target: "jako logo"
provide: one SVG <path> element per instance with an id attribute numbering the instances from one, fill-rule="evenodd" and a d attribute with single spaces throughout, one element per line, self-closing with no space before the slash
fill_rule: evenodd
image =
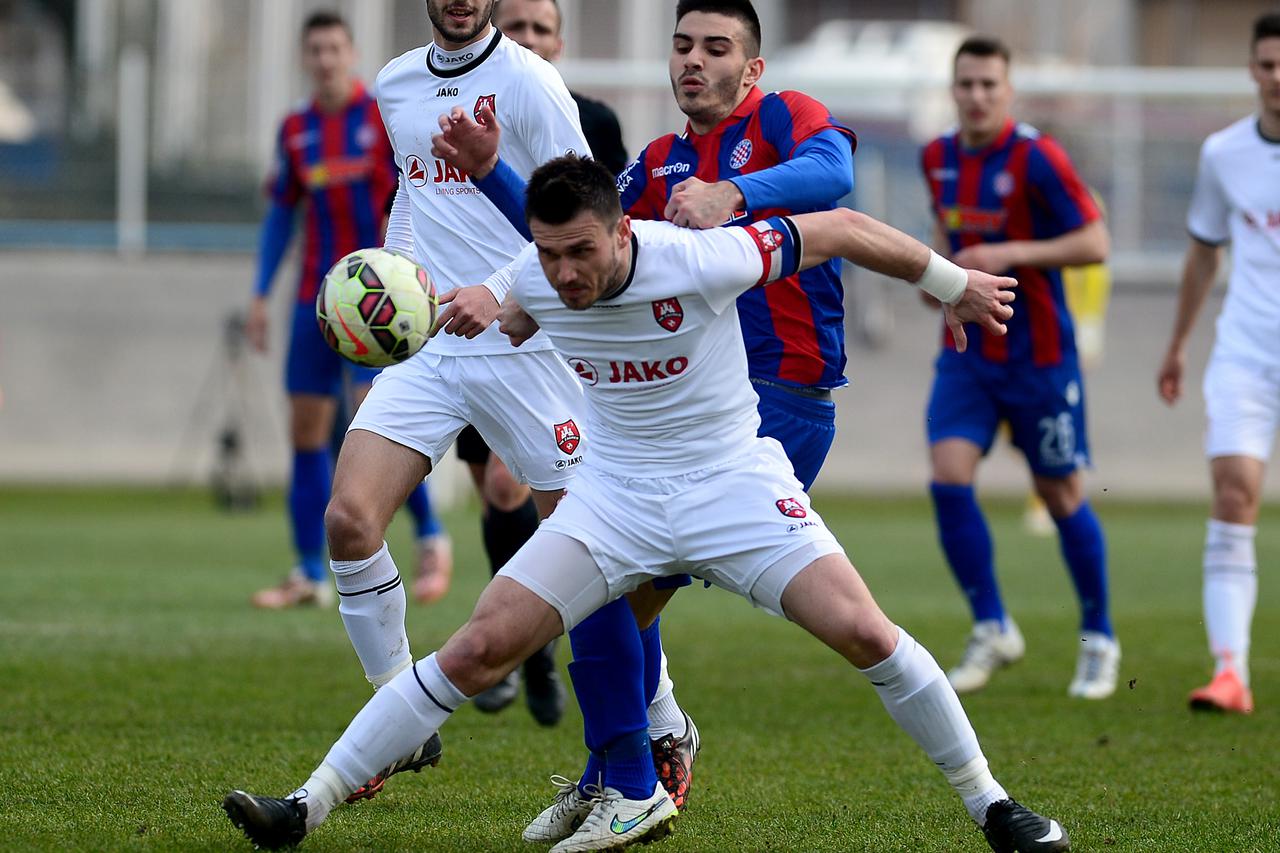
<path id="1" fill-rule="evenodd" d="M 666 165 L 653 169 L 651 174 L 654 179 L 671 175 L 688 173 L 691 169 L 690 163 L 676 163 Z"/>
<path id="2" fill-rule="evenodd" d="M 610 362 L 611 374 L 608 381 L 612 384 L 638 382 L 647 382 L 668 379 L 679 375 L 685 371 L 689 364 L 688 358 L 681 356 L 664 361 Z"/>
<path id="3" fill-rule="evenodd" d="M 474 52 L 469 52 L 460 56 L 448 56 L 437 53 L 433 58 L 437 59 L 442 64 L 448 65 L 464 63 L 474 58 Z"/>
<path id="4" fill-rule="evenodd" d="M 435 97 L 439 98 L 450 97 L 457 97 L 459 94 L 459 89 L 455 87 L 442 87 L 437 92 Z"/>

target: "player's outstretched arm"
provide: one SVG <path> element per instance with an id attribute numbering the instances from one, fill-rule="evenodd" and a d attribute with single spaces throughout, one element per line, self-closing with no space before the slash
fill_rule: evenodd
<path id="1" fill-rule="evenodd" d="M 1202 307 L 1217 277 L 1221 253 L 1220 247 L 1198 240 L 1192 237 L 1184 262 L 1177 312 L 1170 341 L 1157 376 L 1157 387 L 1160 397 L 1170 406 L 1174 405 L 1182 395 L 1182 384 L 1185 367 L 1185 345 Z"/>
<path id="2" fill-rule="evenodd" d="M 963 249 L 951 259 L 960 266 L 979 269 L 994 274 L 1018 267 L 1053 268 L 1068 266 L 1081 266 L 1105 262 L 1110 250 L 1110 239 L 1105 223 L 1101 220 L 1095 220 L 1055 238 L 994 243 L 980 243 Z"/>
<path id="3" fill-rule="evenodd" d="M 856 211 L 839 209 L 832 211 L 801 215 L 792 218 L 802 237 L 801 269 L 812 267 L 835 257 L 841 257 L 872 271 L 914 284 L 943 303 L 946 321 L 956 340 L 957 349 L 963 351 L 968 344 L 962 324 L 975 321 L 992 334 L 1003 335 L 1007 330 L 1005 323 L 1013 314 L 1014 288 L 1018 283 L 1012 278 L 995 276 L 976 270 L 965 270 L 946 260 L 919 241 L 888 225 Z"/>

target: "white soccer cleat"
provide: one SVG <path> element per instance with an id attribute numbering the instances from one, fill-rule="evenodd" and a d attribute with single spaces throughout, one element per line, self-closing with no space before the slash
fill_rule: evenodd
<path id="1" fill-rule="evenodd" d="M 1025 652 L 1025 641 L 1013 619 L 1006 617 L 1003 624 L 996 620 L 985 620 L 975 624 L 970 635 L 960 662 L 946 674 L 956 693 L 974 692 L 984 687 L 997 670 L 1020 660 Z"/>
<path id="2" fill-rule="evenodd" d="M 583 824 L 595 804 L 604 797 L 600 787 L 589 784 L 585 786 L 588 796 L 583 796 L 575 782 L 559 775 L 553 775 L 550 782 L 558 788 L 554 801 L 526 827 L 522 835 L 524 841 L 536 843 L 556 843 L 569 837 Z"/>
<path id="3" fill-rule="evenodd" d="M 671 833 L 678 814 L 675 804 L 659 781 L 649 799 L 631 800 L 615 789 L 606 787 L 579 829 L 553 847 L 550 853 L 582 853 L 586 851 L 617 851 L 636 843 L 648 843 L 662 838 Z"/>
<path id="4" fill-rule="evenodd" d="M 1121 652 L 1118 641 L 1101 633 L 1088 631 L 1080 634 L 1081 644 L 1075 674 L 1067 693 L 1070 697 L 1098 700 L 1107 698 L 1114 693 L 1118 681 Z"/>
<path id="5" fill-rule="evenodd" d="M 336 599 L 335 591 L 328 580 L 312 581 L 305 576 L 300 567 L 295 567 L 281 584 L 258 591 L 250 599 L 254 607 L 276 610 L 305 606 L 312 606 L 326 609 L 333 607 Z"/>

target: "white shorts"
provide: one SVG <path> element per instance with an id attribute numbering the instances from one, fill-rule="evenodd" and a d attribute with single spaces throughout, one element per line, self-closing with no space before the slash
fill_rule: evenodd
<path id="1" fill-rule="evenodd" d="M 555 491 L 569 483 L 587 448 L 584 399 L 578 379 L 553 350 L 504 355 L 451 356 L 422 353 L 379 374 L 348 429 L 369 431 L 424 454 L 435 467 L 464 427 L 472 424 L 518 479 L 539 490 Z"/>
<path id="2" fill-rule="evenodd" d="M 772 614 L 783 615 L 781 595 L 794 576 L 817 558 L 844 551 L 811 505 L 780 445 L 773 439 L 758 439 L 751 450 L 730 461 L 689 474 L 662 478 L 630 478 L 583 467 L 562 501 L 523 551 L 532 552 L 539 536 L 558 533 L 585 545 L 606 583 L 609 601 L 656 577 L 688 573 L 740 595 Z M 578 612 L 572 607 L 582 585 L 582 578 L 545 560 L 516 557 L 501 571 L 561 610 L 567 631 L 592 611 Z"/>
<path id="3" fill-rule="evenodd" d="M 1205 438 L 1205 453 L 1209 459 L 1226 456 L 1245 456 L 1265 461 L 1269 459 L 1277 427 L 1280 423 L 1280 370 L 1245 363 L 1215 354 L 1211 357 L 1204 377 L 1203 388 L 1208 423 Z"/>

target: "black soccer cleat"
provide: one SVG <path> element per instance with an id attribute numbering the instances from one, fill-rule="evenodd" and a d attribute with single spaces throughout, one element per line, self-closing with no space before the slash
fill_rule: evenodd
<path id="1" fill-rule="evenodd" d="M 1060 853 L 1071 849 L 1068 835 L 1057 821 L 1037 814 L 1011 799 L 997 801 L 988 807 L 983 832 L 992 850 L 998 853 Z"/>
<path id="2" fill-rule="evenodd" d="M 411 771 L 417 773 L 428 766 L 434 767 L 439 764 L 442 754 L 442 743 L 438 733 L 435 733 L 410 755 L 394 762 L 349 795 L 344 802 L 351 804 L 361 800 L 372 799 L 382 790 L 388 778 L 394 774 Z"/>
<path id="3" fill-rule="evenodd" d="M 700 746 L 699 732 L 688 714 L 684 713 L 686 724 L 686 732 L 680 739 L 668 734 L 658 740 L 651 740 L 650 745 L 657 777 L 680 812 L 686 808 L 692 781 L 692 768 Z"/>
<path id="4" fill-rule="evenodd" d="M 553 640 L 528 659 L 523 666 L 527 706 L 532 716 L 541 726 L 556 726 L 563 716 L 565 704 L 565 690 L 556 668 L 555 653 L 556 640 Z"/>
<path id="5" fill-rule="evenodd" d="M 513 703 L 519 694 L 520 678 L 520 673 L 517 669 L 493 686 L 473 697 L 472 704 L 479 710 L 485 713 L 496 713 L 502 711 Z"/>
<path id="6" fill-rule="evenodd" d="M 222 802 L 222 807 L 233 824 L 242 831 L 256 847 L 271 850 L 297 846 L 307 834 L 306 823 L 307 805 L 294 798 L 273 798 L 256 796 L 236 789 L 228 794 Z"/>

